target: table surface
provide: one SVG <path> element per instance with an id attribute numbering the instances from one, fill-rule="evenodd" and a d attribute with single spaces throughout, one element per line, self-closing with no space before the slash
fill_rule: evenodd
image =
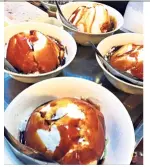
<path id="1" fill-rule="evenodd" d="M 143 123 L 143 95 L 133 95 L 125 93 L 117 89 L 107 80 L 97 62 L 94 54 L 91 48 L 92 47 L 85 47 L 78 45 L 78 50 L 75 58 L 71 64 L 63 70 L 61 74 L 57 77 L 64 76 L 77 77 L 86 79 L 98 83 L 96 84 L 100 84 L 109 90 L 116 96 L 117 96 L 124 105 L 126 108 L 132 120 L 134 127 L 135 131 L 136 141 L 137 150 L 138 152 L 143 153 Z M 20 82 L 15 80 L 5 73 L 4 76 L 4 105 L 5 109 L 16 96 L 26 88 L 30 86 L 32 84 L 22 83 Z M 138 161 L 139 160 L 137 160 L 132 163 L 143 164 L 143 159 Z"/>

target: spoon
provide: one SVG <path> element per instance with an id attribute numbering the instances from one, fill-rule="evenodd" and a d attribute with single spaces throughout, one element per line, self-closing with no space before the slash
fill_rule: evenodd
<path id="1" fill-rule="evenodd" d="M 118 70 L 115 68 L 111 66 L 112 65 L 108 63 L 101 54 L 92 42 L 89 41 L 89 42 L 91 45 L 93 49 L 99 58 L 108 69 L 112 74 L 116 76 L 126 80 L 134 84 L 141 86 L 143 86 L 143 82 L 138 80 L 139 79 L 126 72 L 121 72 L 123 71 Z"/>
<path id="2" fill-rule="evenodd" d="M 12 146 L 20 152 L 34 159 L 41 160 L 39 161 L 45 161 L 50 164 L 53 163 L 58 164 L 58 163 L 52 160 L 45 157 L 44 154 L 41 153 L 27 146 L 22 144 L 16 139 L 12 136 L 5 126 L 4 127 L 4 135 L 5 137 L 9 142 Z M 45 164 L 44 162 L 42 163 Z"/>
<path id="3" fill-rule="evenodd" d="M 15 73 L 19 73 L 7 60 L 4 56 L 4 68 Z"/>
<path id="4" fill-rule="evenodd" d="M 57 1 L 55 1 L 58 11 L 61 21 L 67 26 L 76 31 L 78 31 L 78 29 L 67 20 L 64 16 L 59 5 Z"/>

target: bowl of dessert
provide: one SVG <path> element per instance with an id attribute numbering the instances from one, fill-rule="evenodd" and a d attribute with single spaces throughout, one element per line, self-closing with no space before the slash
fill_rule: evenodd
<path id="1" fill-rule="evenodd" d="M 122 103 L 109 91 L 105 88 L 95 83 L 81 78 L 65 77 L 58 77 L 39 82 L 26 89 L 17 96 L 6 109 L 4 119 L 5 127 L 18 142 L 41 153 L 44 158 L 44 161 L 30 156 L 31 154 L 27 155 L 28 150 L 20 152 L 20 144 L 13 146 L 12 143 L 12 139 L 6 139 L 11 149 L 5 156 L 10 157 L 13 151 L 21 162 L 15 164 L 39 164 L 44 165 L 57 164 L 68 165 L 107 164 L 130 164 L 134 150 L 135 140 L 133 125 L 129 115 Z M 14 159 L 12 158 L 9 163 L 14 165 Z M 119 153 L 124 152 L 124 155 Z M 8 145 L 4 148 L 7 149 Z"/>
<path id="2" fill-rule="evenodd" d="M 138 81 L 137 84 L 133 84 L 133 83 L 121 78 L 114 75 L 111 72 L 98 57 L 96 54 L 96 58 L 106 77 L 116 88 L 121 90 L 127 93 L 136 94 L 143 94 L 143 85 L 139 84 L 138 83 L 138 82 L 143 83 L 144 76 L 143 71 L 144 50 L 143 45 L 143 36 L 142 34 L 134 33 L 121 33 L 123 34 L 118 34 L 108 37 L 102 41 L 98 44 L 97 48 L 106 61 L 108 61 L 111 66 L 119 71 L 124 72 L 137 81 Z"/>
<path id="3" fill-rule="evenodd" d="M 4 69 L 6 73 L 10 74 L 13 78 L 19 81 L 29 83 L 34 83 L 46 79 L 57 76 L 61 71 L 71 63 L 75 56 L 77 51 L 77 47 L 75 41 L 70 34 L 56 26 L 44 23 L 36 22 L 30 22 L 24 23 L 16 24 L 5 27 L 4 34 L 5 32 L 5 54 L 4 56 L 9 63 L 16 69 L 17 73 L 11 71 L 6 68 Z"/>
<path id="4" fill-rule="evenodd" d="M 107 5 L 101 4 L 102 3 L 90 2 L 70 2 L 66 4 L 61 6 L 61 8 L 62 12 L 67 20 L 75 26 L 76 26 L 78 30 L 77 31 L 72 29 L 64 24 L 63 25 L 66 30 L 71 33 L 74 38 L 75 38 L 76 42 L 82 45 L 89 45 L 89 41 L 93 42 L 94 44 L 98 44 L 100 41 L 108 36 L 112 35 L 113 33 L 119 29 L 120 29 L 123 24 L 123 18 L 121 14 L 115 9 Z M 57 18 L 61 21 L 58 11 L 56 13 Z"/>

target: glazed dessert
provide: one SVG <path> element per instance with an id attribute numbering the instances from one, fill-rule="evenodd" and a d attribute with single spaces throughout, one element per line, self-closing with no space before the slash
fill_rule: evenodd
<path id="1" fill-rule="evenodd" d="M 7 50 L 6 58 L 10 63 L 14 67 L 19 71 L 22 73 L 26 74 L 35 73 L 44 73 L 49 72 L 56 69 L 59 66 L 64 64 L 65 62 L 65 48 L 61 43 L 60 41 L 42 33 L 38 31 L 34 30 L 29 30 L 31 31 L 27 31 L 21 32 L 15 35 L 9 40 Z"/>
<path id="2" fill-rule="evenodd" d="M 78 28 L 79 31 L 87 33 L 96 34 L 105 33 L 114 30 L 116 26 L 116 22 L 114 17 L 110 16 L 107 9 L 101 4 L 94 3 L 91 7 L 83 6 L 78 7 L 72 14 L 69 18 L 69 21 Z"/>
<path id="3" fill-rule="evenodd" d="M 124 71 L 128 73 L 132 74 L 132 76 L 137 78 L 141 80 L 143 80 L 143 61 L 144 57 L 143 52 L 143 45 L 137 45 L 133 44 L 129 43 L 131 44 L 121 45 L 123 46 L 112 47 L 106 56 L 108 59 L 108 60 L 113 67 L 121 71 Z"/>
<path id="4" fill-rule="evenodd" d="M 48 158 L 56 161 L 61 164 L 97 164 L 98 160 L 102 157 L 104 151 L 105 145 L 105 127 L 104 118 L 98 107 L 91 102 L 86 100 L 83 100 L 75 98 L 61 98 L 47 103 L 41 106 L 34 110 L 29 119 L 27 123 L 26 127 L 24 127 L 24 144 L 32 148 L 41 152 Z"/>

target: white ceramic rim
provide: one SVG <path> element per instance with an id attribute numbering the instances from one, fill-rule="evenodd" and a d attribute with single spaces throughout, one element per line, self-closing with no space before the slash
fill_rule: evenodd
<path id="1" fill-rule="evenodd" d="M 138 88 L 138 89 L 142 89 L 143 91 L 143 86 L 140 86 L 129 83 L 122 80 L 116 77 L 109 72 L 103 65 L 103 63 L 102 63 L 96 53 L 96 58 L 98 62 L 98 63 L 104 72 L 106 73 L 111 77 L 119 82 L 120 82 L 131 87 Z M 133 33 L 124 33 L 126 34 L 122 33 L 120 34 L 115 34 L 111 36 L 110 36 L 112 39 L 112 36 L 121 36 L 122 34 L 126 35 L 124 34 L 133 35 Z M 109 37 L 106 37 L 104 40 L 103 40 L 97 45 L 97 49 L 98 49 L 100 44 L 103 42 L 105 42 L 105 39 L 106 39 L 108 40 Z M 135 32 L 134 34 L 136 34 Z"/>
<path id="2" fill-rule="evenodd" d="M 89 3 L 93 3 L 102 4 L 104 6 L 111 8 L 113 10 L 119 14 L 121 19 L 121 24 L 117 26 L 114 30 L 104 33 L 95 34 L 83 32 L 78 31 L 71 28 L 66 25 L 62 22 L 63 26 L 64 26 L 71 30 L 80 34 L 90 35 L 93 36 L 104 35 L 108 35 L 113 33 L 120 29 L 123 25 L 124 23 L 124 19 L 120 12 L 108 5 L 106 5 L 102 3 L 96 2 L 87 2 Z M 56 11 L 56 15 L 59 20 L 61 20 L 59 15 L 58 11 Z M 77 2 L 68 2 L 71 3 L 79 3 Z M 62 4 L 62 7 L 66 5 L 65 3 L 63 6 Z M 81 1 L 79 2 L 83 2 L 85 1 Z"/>
<path id="3" fill-rule="evenodd" d="M 74 49 L 75 53 L 69 61 L 62 66 L 57 68 L 57 69 L 54 70 L 46 73 L 38 74 L 23 74 L 17 73 L 4 69 L 5 72 L 11 75 L 15 76 L 28 78 L 33 77 L 39 77 L 46 76 L 52 74 L 56 72 L 58 72 L 62 70 L 66 67 L 72 62 L 76 55 L 77 51 L 77 45 L 73 37 L 66 31 L 54 25 L 46 23 L 38 22 L 22 22 L 22 23 L 9 25 L 10 26 L 5 27 L 5 29 L 10 28 L 13 26 L 14 27 L 18 25 L 27 24 L 42 24 L 46 26 L 50 26 L 54 28 L 59 30 L 61 34 L 61 32 L 62 32 L 66 34 L 71 38 L 73 43 L 74 43 Z"/>

